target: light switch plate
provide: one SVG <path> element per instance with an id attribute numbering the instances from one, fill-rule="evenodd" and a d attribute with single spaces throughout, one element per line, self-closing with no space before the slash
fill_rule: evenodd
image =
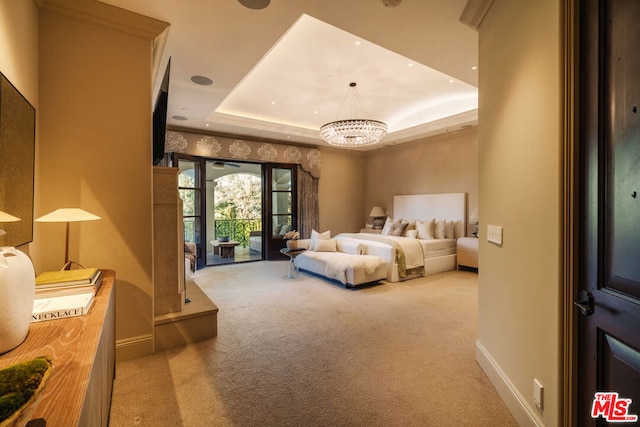
<path id="1" fill-rule="evenodd" d="M 487 230 L 487 241 L 495 243 L 499 245 L 502 245 L 502 227 L 493 225 L 488 225 Z"/>
<path id="2" fill-rule="evenodd" d="M 536 379 L 534 379 L 534 384 L 533 399 L 535 404 L 539 409 L 543 409 L 543 387 L 541 383 Z"/>

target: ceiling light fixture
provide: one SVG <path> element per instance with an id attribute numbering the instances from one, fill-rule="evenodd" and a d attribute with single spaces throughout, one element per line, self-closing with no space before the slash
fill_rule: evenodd
<path id="1" fill-rule="evenodd" d="M 353 148 L 376 144 L 387 134 L 387 125 L 379 120 L 353 118 L 353 119 L 338 120 L 323 125 L 320 129 L 320 136 L 331 145 L 347 148 Z M 356 118 L 358 106 L 366 113 L 363 102 L 358 95 L 356 88 L 357 83 L 353 82 L 349 84 L 351 96 L 352 112 Z"/>
<path id="2" fill-rule="evenodd" d="M 238 0 L 240 4 L 248 8 L 257 10 L 266 8 L 270 4 L 270 0 Z"/>
<path id="3" fill-rule="evenodd" d="M 395 7 L 401 3 L 401 0 L 383 0 L 383 2 L 384 6 L 389 7 Z"/>
<path id="4" fill-rule="evenodd" d="M 195 75 L 191 77 L 191 81 L 196 84 L 200 85 L 205 86 L 213 85 L 213 80 L 205 76 Z"/>

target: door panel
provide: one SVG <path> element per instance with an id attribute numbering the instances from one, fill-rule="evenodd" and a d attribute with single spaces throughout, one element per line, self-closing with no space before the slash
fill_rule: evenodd
<path id="1" fill-rule="evenodd" d="M 607 423 L 601 412 L 594 420 L 591 411 L 596 392 L 617 392 L 620 398 L 632 399 L 627 414 L 640 414 L 640 194 L 640 87 L 640 72 L 639 37 L 640 0 L 586 0 L 582 4 L 580 43 L 581 60 L 580 65 L 580 127 L 579 146 L 580 156 L 579 281 L 580 290 L 590 291 L 594 301 L 593 314 L 579 316 L 579 367 L 578 384 L 579 396 L 578 415 L 579 425 L 603 425 Z"/>
<path id="2" fill-rule="evenodd" d="M 266 187 L 267 211 L 271 217 L 266 218 L 266 225 L 264 233 L 266 238 L 266 246 L 265 251 L 268 259 L 281 259 L 285 257 L 279 251 L 285 246 L 284 235 L 287 231 L 297 230 L 297 182 L 296 167 L 291 165 L 273 164 L 268 164 L 266 167 L 266 182 L 269 183 Z"/>
<path id="3" fill-rule="evenodd" d="M 179 194 L 182 200 L 183 204 L 184 242 L 191 242 L 196 244 L 196 268 L 200 268 L 204 266 L 204 260 L 203 241 L 201 237 L 205 235 L 205 221 L 203 221 L 203 206 L 202 177 L 203 164 L 201 159 L 184 155 L 175 157 L 175 162 L 180 170 L 179 179 Z"/>

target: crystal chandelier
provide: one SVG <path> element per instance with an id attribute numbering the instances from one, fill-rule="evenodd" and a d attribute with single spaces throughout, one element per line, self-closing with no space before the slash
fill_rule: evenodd
<path id="1" fill-rule="evenodd" d="M 366 146 L 378 143 L 387 133 L 387 125 L 380 121 L 369 119 L 362 119 L 354 118 L 352 119 L 338 120 L 323 125 L 320 129 L 320 136 L 330 144 L 341 147 L 350 148 Z M 353 82 L 348 85 L 352 88 L 352 102 L 354 111 L 358 104 L 364 111 L 364 105 L 358 96 L 355 88 L 357 83 Z"/>

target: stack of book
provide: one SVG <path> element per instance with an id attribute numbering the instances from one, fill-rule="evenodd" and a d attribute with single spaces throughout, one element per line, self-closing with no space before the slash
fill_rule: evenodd
<path id="1" fill-rule="evenodd" d="M 35 297 L 32 318 L 32 322 L 84 315 L 89 311 L 94 297 L 102 282 L 102 272 L 96 268 L 86 268 L 82 269 L 44 272 L 36 277 Z"/>

